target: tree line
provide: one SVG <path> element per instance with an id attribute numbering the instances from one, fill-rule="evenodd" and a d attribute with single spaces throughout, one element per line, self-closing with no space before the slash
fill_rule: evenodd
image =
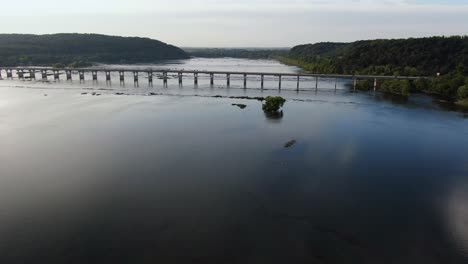
<path id="1" fill-rule="evenodd" d="M 361 74 L 395 76 L 425 76 L 436 77 L 429 80 L 425 79 L 413 82 L 403 81 L 386 81 L 380 84 L 381 91 L 399 94 L 407 96 L 410 92 L 422 92 L 439 95 L 451 100 L 462 100 L 468 98 L 468 38 L 464 36 L 455 36 L 451 37 L 441 37 L 419 38 L 384 40 L 369 40 L 350 43 L 322 43 L 302 45 L 292 48 L 286 56 L 280 56 L 276 58 L 287 64 L 297 65 L 310 72 L 319 73 L 354 74 Z M 363 89 L 369 89 L 374 86 L 369 82 L 361 82 L 359 86 Z"/>
<path id="2" fill-rule="evenodd" d="M 61 64 L 69 66 L 80 66 L 89 65 L 94 62 L 105 63 L 121 63 L 152 62 L 161 60 L 178 59 L 183 59 L 189 57 L 182 49 L 159 41 L 147 38 L 125 37 L 110 36 L 95 34 L 63 34 L 41 35 L 13 34 L 0 34 L 0 66 L 7 66 L 48 65 Z"/>

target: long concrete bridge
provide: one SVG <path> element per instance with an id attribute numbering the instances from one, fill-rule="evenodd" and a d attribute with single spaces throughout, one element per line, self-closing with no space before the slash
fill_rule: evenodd
<path id="1" fill-rule="evenodd" d="M 13 79 L 15 75 L 18 79 L 36 79 L 37 75 L 43 80 L 47 80 L 51 76 L 55 80 L 60 80 L 60 75 L 65 75 L 67 80 L 72 80 L 74 75 L 81 81 L 85 81 L 85 73 L 91 73 L 91 77 L 93 81 L 97 81 L 99 72 L 103 79 L 110 82 L 112 78 L 112 73 L 118 73 L 118 81 L 125 82 L 125 73 L 131 73 L 135 83 L 138 83 L 140 77 L 147 77 L 149 83 L 153 85 L 153 76 L 159 76 L 163 81 L 164 86 L 167 86 L 168 80 L 168 74 L 172 74 L 176 75 L 180 86 L 183 82 L 183 78 L 184 74 L 193 74 L 194 85 L 198 85 L 198 81 L 199 75 L 209 76 L 211 85 L 214 85 L 214 75 L 222 75 L 226 77 L 226 85 L 230 87 L 231 76 L 243 76 L 243 80 L 244 88 L 247 88 L 247 76 L 255 76 L 260 77 L 261 88 L 264 89 L 264 81 L 266 76 L 273 76 L 278 78 L 278 88 L 281 89 L 283 77 L 292 77 L 297 79 L 297 90 L 299 90 L 301 81 L 306 78 L 315 78 L 315 88 L 318 89 L 318 82 L 320 78 L 335 79 L 335 88 L 338 79 L 345 79 L 352 80 L 355 90 L 358 80 L 374 80 L 374 90 L 377 89 L 379 80 L 414 80 L 431 77 L 417 76 L 386 76 L 364 75 L 317 74 L 293 73 L 252 72 L 220 71 L 211 71 L 156 69 L 109 68 L 66 68 L 36 67 L 0 67 L 0 80 L 2 77 L 2 72 L 5 72 L 6 78 Z"/>

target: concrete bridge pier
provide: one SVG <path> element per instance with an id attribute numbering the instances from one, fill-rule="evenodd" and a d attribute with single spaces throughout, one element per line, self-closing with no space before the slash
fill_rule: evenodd
<path id="1" fill-rule="evenodd" d="M 66 77 L 67 81 L 70 80 L 71 82 L 72 78 L 72 71 L 70 70 L 66 70 Z"/>
<path id="2" fill-rule="evenodd" d="M 164 87 L 167 87 L 168 81 L 168 79 L 167 72 L 163 72 L 163 83 Z"/>
<path id="3" fill-rule="evenodd" d="M 0 80 L 2 77 L 2 69 L 0 67 Z"/>
<path id="4" fill-rule="evenodd" d="M 315 89 L 317 92 L 318 88 L 318 75 L 316 78 L 316 85 Z"/>
<path id="5" fill-rule="evenodd" d="M 84 81 L 85 79 L 84 75 L 84 71 L 79 71 L 79 77 L 80 81 Z"/>
<path id="6" fill-rule="evenodd" d="M 182 86 L 183 82 L 183 74 L 180 72 L 178 72 L 178 82 L 179 86 Z"/>
<path id="7" fill-rule="evenodd" d="M 110 82 L 111 80 L 111 72 L 110 71 L 106 71 L 105 73 L 106 77 L 106 81 Z"/>
<path id="8" fill-rule="evenodd" d="M 194 84 L 197 85 L 198 85 L 198 73 L 194 73 Z"/>
<path id="9" fill-rule="evenodd" d="M 261 89 L 265 88 L 264 87 L 264 75 L 261 75 Z"/>
<path id="10" fill-rule="evenodd" d="M 134 78 L 134 82 L 137 83 L 138 83 L 139 79 L 139 72 L 135 71 L 133 73 Z"/>
<path id="11" fill-rule="evenodd" d="M 19 79 L 24 79 L 24 72 L 21 68 L 21 70 L 18 70 L 17 73 Z M 0 77 L 1 79 L 1 75 L 0 73 Z"/>
<path id="12" fill-rule="evenodd" d="M 60 76 L 60 71 L 56 70 L 53 72 L 54 76 L 54 80 L 59 80 L 60 79 L 59 74 Z"/>
<path id="13" fill-rule="evenodd" d="M 377 80 L 375 77 L 374 82 L 374 93 L 377 89 Z"/>
<path id="14" fill-rule="evenodd" d="M 153 82 L 153 72 L 149 71 L 151 72 L 148 72 L 148 80 L 149 84 L 152 84 Z"/>
<path id="15" fill-rule="evenodd" d="M 119 71 L 119 79 L 122 84 L 125 80 L 125 72 L 123 71 Z"/>
<path id="16" fill-rule="evenodd" d="M 214 74 L 212 73 L 210 73 L 210 85 L 213 86 L 214 84 Z"/>
<path id="17" fill-rule="evenodd" d="M 47 74 L 47 70 L 42 70 L 41 73 L 42 80 L 47 80 L 48 78 Z"/>
<path id="18" fill-rule="evenodd" d="M 92 71 L 92 77 L 93 81 L 97 81 L 97 71 Z"/>
<path id="19" fill-rule="evenodd" d="M 13 78 L 13 73 L 12 69 L 7 69 L 6 73 L 7 71 L 7 78 Z"/>
<path id="20" fill-rule="evenodd" d="M 298 74 L 297 79 L 297 85 L 296 90 L 299 91 L 300 85 L 300 77 Z"/>
<path id="21" fill-rule="evenodd" d="M 29 70 L 30 76 L 31 81 L 32 79 L 36 79 L 35 72 L 35 70 Z"/>
<path id="22" fill-rule="evenodd" d="M 247 86 L 247 76 L 245 73 L 243 76 L 243 83 L 245 89 Z"/>
<path id="23" fill-rule="evenodd" d="M 282 75 L 278 75 L 279 79 L 279 90 L 281 90 L 282 86 Z"/>
<path id="24" fill-rule="evenodd" d="M 339 78 L 335 78 L 335 93 L 337 90 L 337 79 Z"/>
<path id="25" fill-rule="evenodd" d="M 230 84 L 230 74 L 228 74 L 226 75 L 227 79 L 227 85 L 229 88 Z"/>

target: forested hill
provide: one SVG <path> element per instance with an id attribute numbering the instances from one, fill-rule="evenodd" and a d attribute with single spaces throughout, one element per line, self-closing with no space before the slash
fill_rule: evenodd
<path id="1" fill-rule="evenodd" d="M 429 80 L 421 80 L 417 82 L 389 81 L 381 82 L 380 89 L 381 91 L 399 94 L 407 96 L 410 92 L 422 92 L 439 95 L 452 100 L 468 100 L 468 37 L 441 37 L 359 41 L 351 43 L 323 43 L 302 45 L 292 48 L 287 56 L 278 57 L 278 59 L 287 64 L 297 65 L 308 71 L 315 73 L 360 74 L 382 75 L 393 76 L 399 75 L 408 76 L 431 76 L 435 77 L 440 73 L 440 77 Z M 368 89 L 373 86 L 368 82 L 361 82 L 361 89 Z"/>
<path id="2" fill-rule="evenodd" d="M 361 74 L 408 75 L 423 75 L 434 76 L 438 73 L 445 74 L 455 71 L 468 74 L 468 37 L 433 37 L 429 38 L 420 38 L 404 39 L 359 41 L 351 43 L 323 43 L 304 45 L 294 47 L 290 52 L 288 58 L 296 60 L 300 63 L 308 70 L 316 72 L 337 73 L 350 74 L 357 73 Z"/>
<path id="3" fill-rule="evenodd" d="M 112 36 L 93 34 L 64 34 L 42 35 L 6 34 L 0 34 L 0 66 L 39 65 L 49 65 L 57 63 L 66 65 L 73 64 L 88 64 L 92 62 L 113 63 L 124 63 L 147 62 L 170 59 L 179 59 L 188 58 L 187 54 L 179 48 L 159 41 L 146 38 Z"/>

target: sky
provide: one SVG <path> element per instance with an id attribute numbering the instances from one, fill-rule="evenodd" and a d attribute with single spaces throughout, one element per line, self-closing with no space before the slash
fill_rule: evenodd
<path id="1" fill-rule="evenodd" d="M 0 33 L 21 33 L 40 34 L 63 33 L 95 33 L 113 35 L 148 37 L 182 47 L 290 47 L 300 44 L 328 41 L 339 42 L 346 42 L 364 39 L 421 37 L 438 35 L 468 35 L 468 0 L 285 0 L 85 0 L 75 1 L 53 0 L 24 0 L 20 1 L 0 0 Z"/>

